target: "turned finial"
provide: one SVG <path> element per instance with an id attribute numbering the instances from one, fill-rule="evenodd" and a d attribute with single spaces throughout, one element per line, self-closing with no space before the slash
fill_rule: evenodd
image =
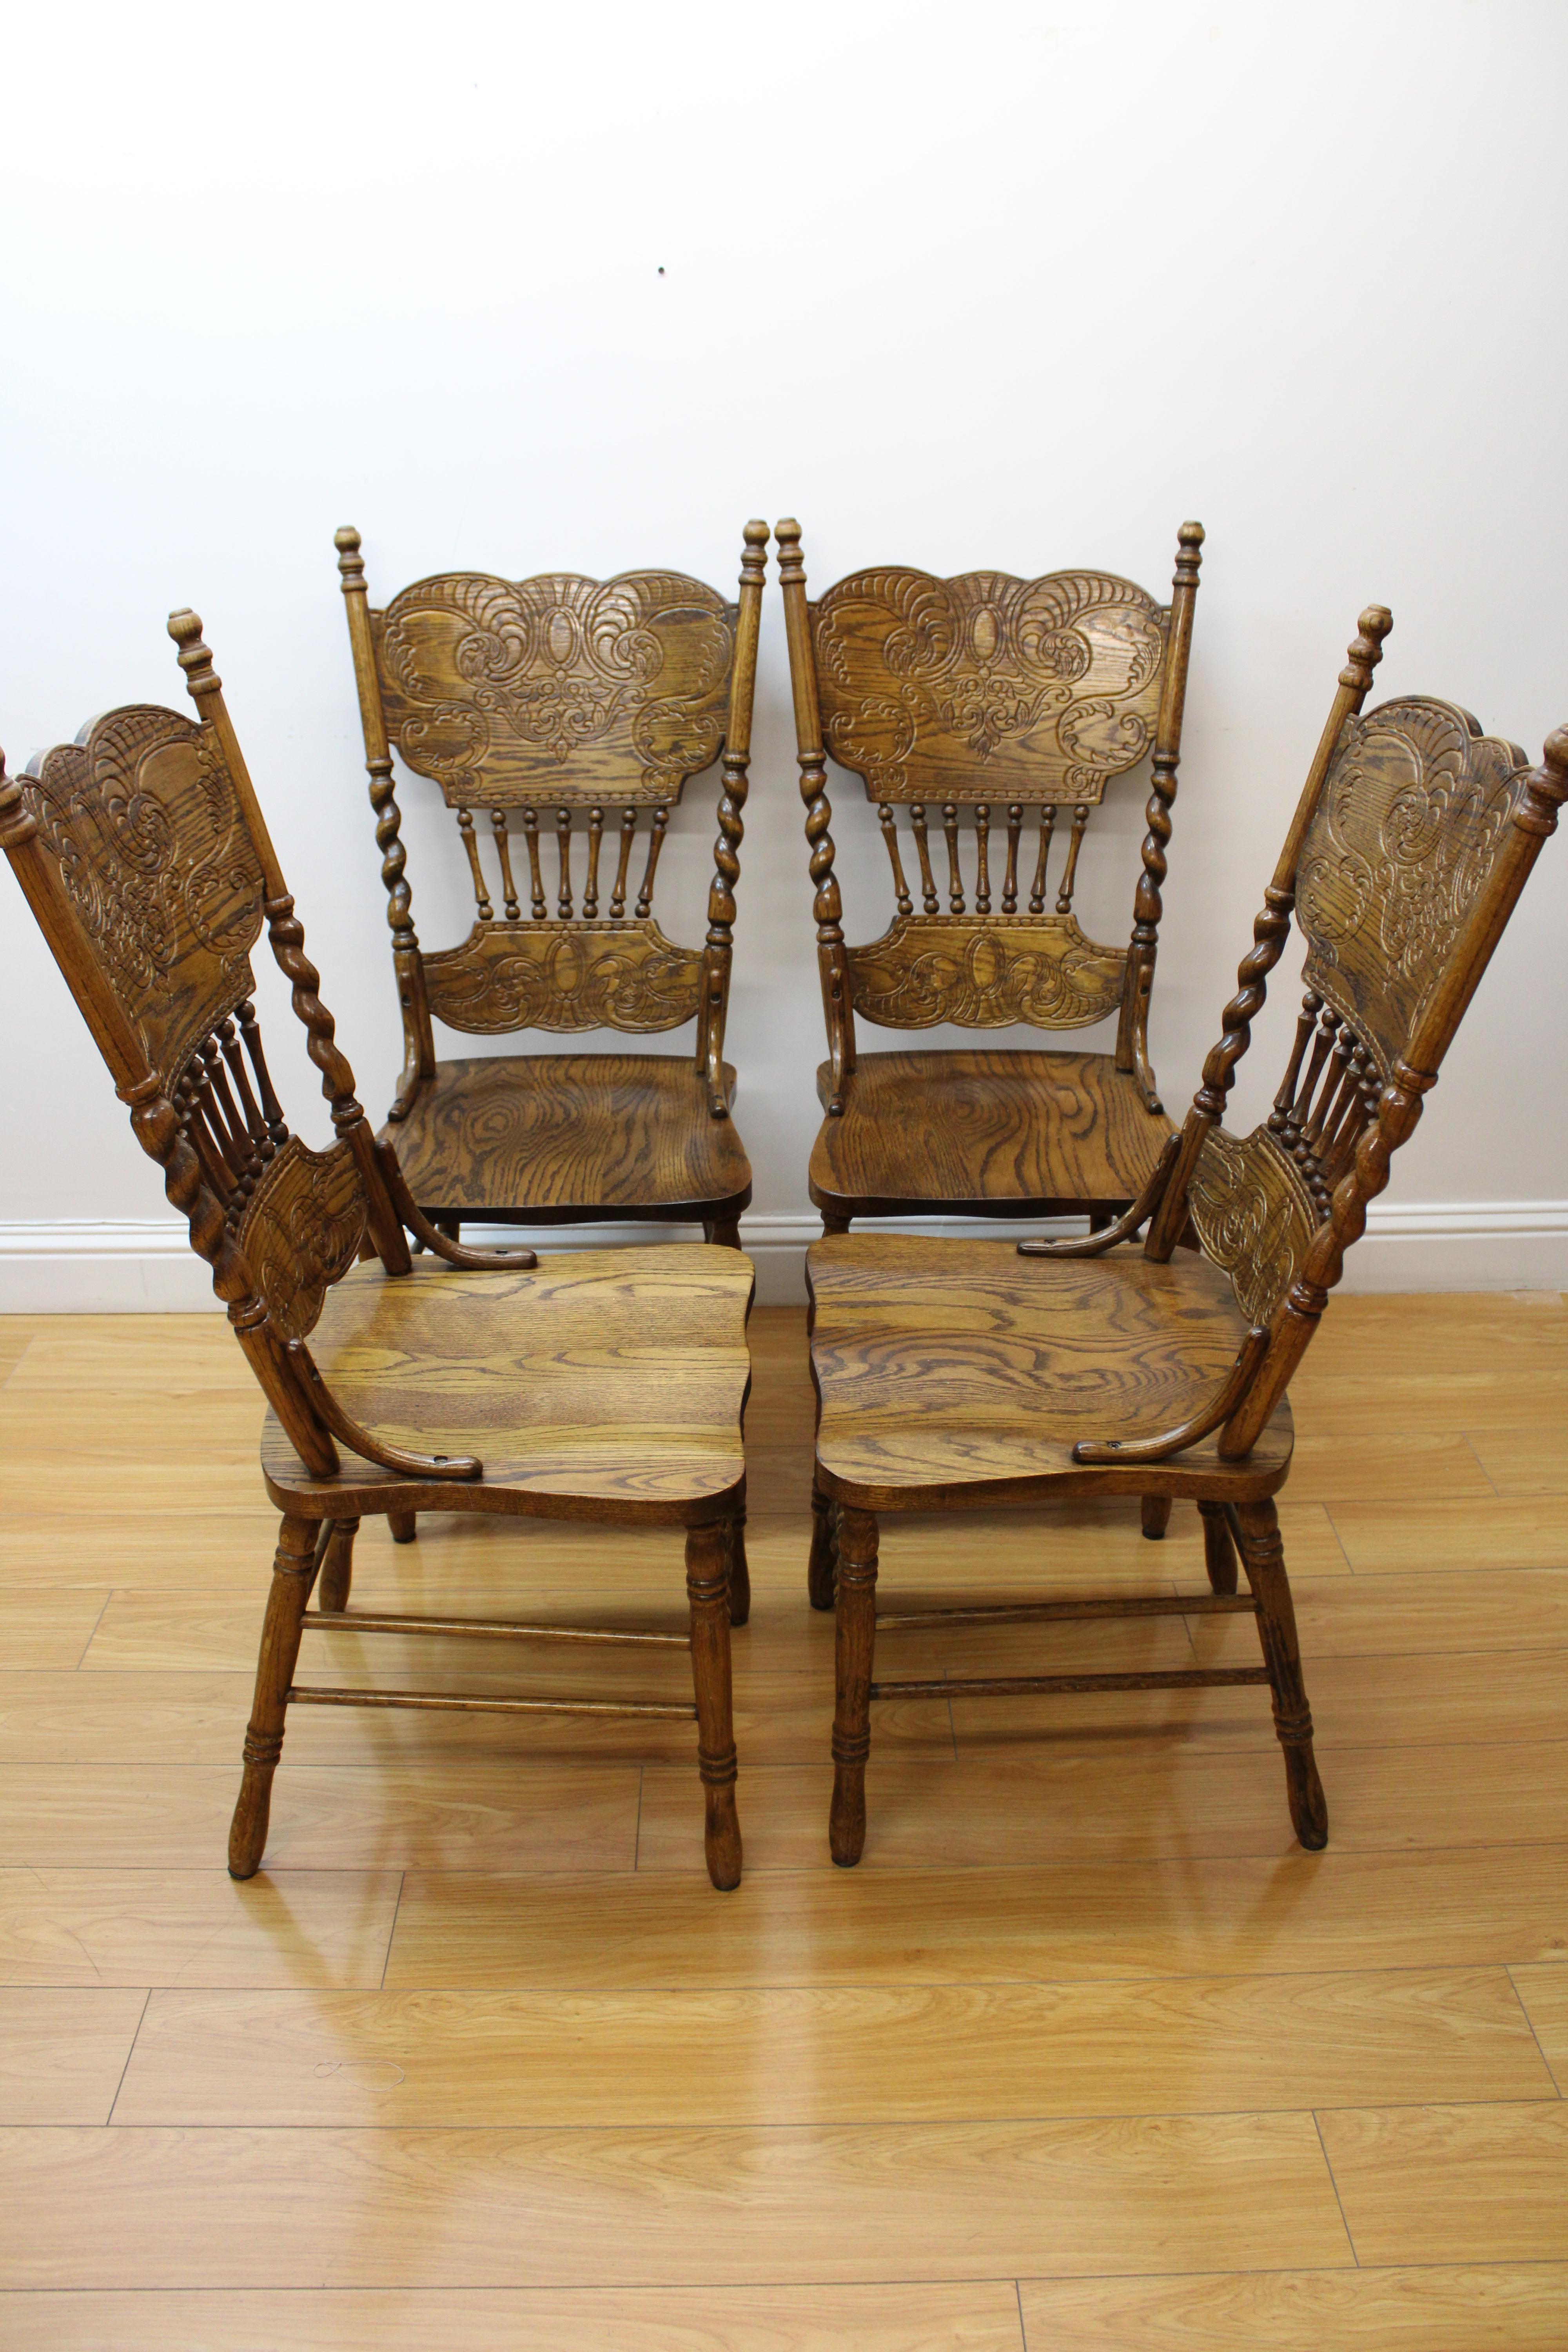
<path id="1" fill-rule="evenodd" d="M 188 607 L 170 614 L 167 624 L 168 633 L 179 649 L 176 658 L 186 677 L 188 692 L 195 698 L 221 692 L 221 682 L 213 668 L 212 656 L 202 637 L 203 625 L 200 615 Z"/>
<path id="2" fill-rule="evenodd" d="M 364 568 L 361 552 L 361 535 L 353 526 L 346 525 L 338 529 L 334 534 L 334 544 L 340 554 L 338 566 L 342 581 L 342 593 L 348 594 L 365 588 Z"/>
<path id="3" fill-rule="evenodd" d="M 1542 765 L 1529 772 L 1524 798 L 1515 809 L 1514 823 L 1521 830 L 1546 836 L 1556 829 L 1556 812 L 1568 795 L 1568 724 L 1553 730 L 1544 742 Z M 0 811 L 5 807 L 4 789 L 0 786 Z"/>
<path id="4" fill-rule="evenodd" d="M 36 818 L 26 806 L 19 783 L 7 775 L 4 751 L 0 750 L 0 848 L 16 848 L 33 836 L 37 830 Z"/>
<path id="5" fill-rule="evenodd" d="M 760 583 L 765 579 L 766 557 L 765 553 L 770 536 L 766 522 L 753 518 L 744 525 L 742 563 L 742 583 Z"/>
<path id="6" fill-rule="evenodd" d="M 1201 551 L 1205 537 L 1205 528 L 1197 520 L 1186 520 L 1179 526 L 1175 574 L 1177 583 L 1194 583 L 1201 564 Z"/>
<path id="7" fill-rule="evenodd" d="M 804 583 L 804 563 L 800 547 L 801 527 L 794 518 L 785 518 L 776 523 L 773 535 L 778 549 L 781 581 Z"/>
<path id="8" fill-rule="evenodd" d="M 1369 604 L 1359 616 L 1357 636 L 1348 649 L 1347 667 L 1340 674 L 1340 684 L 1359 688 L 1364 693 L 1371 686 L 1373 674 L 1382 656 L 1384 640 L 1392 629 L 1393 615 L 1387 607 Z"/>

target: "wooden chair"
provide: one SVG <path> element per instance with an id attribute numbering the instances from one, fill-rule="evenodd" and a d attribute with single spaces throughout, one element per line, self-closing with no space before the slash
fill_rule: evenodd
<path id="1" fill-rule="evenodd" d="M 291 1703 L 696 1717 L 710 1876 L 721 1888 L 739 1883 L 742 1850 L 735 1806 L 729 1628 L 748 1612 L 744 1563 L 731 1538 L 745 1491 L 742 1435 L 752 1269 L 744 1256 L 692 1245 L 563 1255 L 540 1269 L 531 1251 L 467 1251 L 438 1231 L 411 1197 L 394 1148 L 374 1139 L 362 1110 L 194 613 L 170 620 L 200 723 L 151 706 L 113 710 L 7 782 L 0 761 L 0 844 L 5 849 L 150 1155 L 157 1161 L 269 1405 L 262 1443 L 263 1478 L 281 1521 L 228 1857 L 232 1874 L 247 1878 L 260 1864 L 287 1709 Z M 353 1535 L 368 1513 L 409 1534 L 419 1508 L 685 1528 L 694 1706 L 327 1687 L 294 1682 L 302 1631 L 462 1633 L 475 1622 L 347 1611 Z M 330 1106 L 335 1140 L 319 1153 L 289 1130 L 262 1053 L 249 955 L 265 923 Z M 679 1646 L 681 1634 L 565 1629 L 521 1622 L 479 1622 L 479 1632 L 521 1640 Z"/>
<path id="2" fill-rule="evenodd" d="M 1017 1245 L 854 1234 L 823 1240 L 808 1255 L 819 1421 L 811 1576 L 819 1595 L 837 1590 L 837 1701 L 830 1848 L 840 1864 L 861 1855 L 871 1699 L 1269 1683 L 1292 1822 L 1303 1846 L 1322 1847 L 1329 1833 L 1275 1506 L 1293 1450 L 1288 1386 L 1428 1089 L 1568 789 L 1568 727 L 1552 734 L 1539 769 L 1451 704 L 1413 696 L 1359 715 L 1391 618 L 1371 608 L 1356 641 L 1193 1108 L 1132 1207 L 1109 1229 L 1080 1240 Z M 879 1513 L 1149 1492 L 1194 1497 L 1203 1517 L 1210 1592 L 876 1615 Z M 876 1678 L 876 1638 L 917 1625 L 1235 1612 L 1257 1615 L 1263 1663 L 1253 1666 L 936 1680 Z M 1242 1139 L 1223 1126 L 1227 1096 L 1296 909 L 1305 942 L 1306 994 L 1284 1078 L 1266 1123 Z M 1173 1248 L 1191 1218 L 1202 1253 Z M 1237 1595 L 1237 1545 L 1250 1590 Z"/>
<path id="3" fill-rule="evenodd" d="M 751 1200 L 752 1171 L 731 1115 L 737 1080 L 723 1056 L 767 527 L 746 525 L 738 604 L 679 573 L 633 572 L 604 583 L 561 573 L 518 581 L 457 572 L 415 583 L 381 611 L 370 608 L 358 530 L 336 532 L 404 1031 L 405 1064 L 386 1125 L 417 1205 L 455 1239 L 464 1221 L 700 1223 L 707 1239 L 739 1248 L 738 1218 Z M 457 818 L 474 891 L 476 920 L 462 944 L 428 954 L 416 935 L 391 757 L 435 782 Z M 660 849 L 686 780 L 719 756 L 724 757 L 706 944 L 698 951 L 670 942 L 651 912 Z M 433 1019 L 467 1034 L 494 1036 L 528 1029 L 643 1034 L 670 1031 L 696 1018 L 696 1056 L 618 1053 L 437 1059 Z M 519 814 L 527 853 L 525 916 L 517 880 L 510 815 Z M 552 911 L 540 833 L 552 824 L 557 845 Z M 585 819 L 585 864 L 574 872 L 574 822 Z M 647 817 L 641 881 L 632 881 L 634 837 Z M 614 880 L 600 872 L 606 823 L 613 834 Z M 488 880 L 479 845 L 487 814 L 495 873 Z"/>
<path id="4" fill-rule="evenodd" d="M 984 572 L 946 580 L 889 565 L 850 575 L 808 604 L 797 522 L 777 525 L 829 1056 L 817 1079 L 826 1115 L 810 1161 L 810 1192 L 828 1233 L 847 1231 L 854 1218 L 928 1213 L 1030 1218 L 1084 1208 L 1101 1223 L 1142 1192 L 1170 1130 L 1149 1058 L 1147 1034 L 1203 530 L 1181 526 L 1171 607 L 1120 577 L 1076 571 L 1028 581 Z M 1087 939 L 1072 908 L 1082 843 L 1108 784 L 1152 751 L 1152 786 L 1130 947 L 1104 947 Z M 826 754 L 863 778 L 890 861 L 896 911 L 890 929 L 870 946 L 846 945 L 826 782 Z M 861 1054 L 857 1020 L 889 1028 L 1084 1030 L 1115 1013 L 1119 1024 L 1114 1053 L 951 1051 Z M 932 833 L 940 812 L 947 878 L 939 884 Z M 1050 905 L 1055 834 L 1064 814 L 1066 839 Z M 897 811 L 908 810 L 909 839 L 900 850 Z"/>

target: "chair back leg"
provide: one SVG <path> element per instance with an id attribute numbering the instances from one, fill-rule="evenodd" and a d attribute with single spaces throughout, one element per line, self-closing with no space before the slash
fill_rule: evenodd
<path id="1" fill-rule="evenodd" d="M 812 1609 L 825 1612 L 834 1609 L 837 1569 L 837 1507 L 814 1481 L 811 1504 L 813 1516 L 810 1554 L 808 1563 L 808 1596 Z"/>
<path id="2" fill-rule="evenodd" d="M 725 1892 L 739 1885 L 742 1874 L 742 1841 L 736 1805 L 737 1759 L 733 1735 L 730 1631 L 731 1538 L 727 1523 L 689 1529 L 685 1541 L 693 1675 L 699 1729 L 699 1769 L 705 1793 L 705 1851 L 710 1877 L 715 1887 Z"/>
<path id="3" fill-rule="evenodd" d="M 353 1546 L 360 1524 L 358 1517 L 324 1522 L 319 1553 L 318 1605 L 323 1612 L 341 1612 L 347 1608 L 352 1583 Z"/>
<path id="4" fill-rule="evenodd" d="M 1302 1847 L 1319 1851 L 1329 1842 L 1326 1801 L 1313 1756 L 1311 1718 L 1302 1678 L 1296 1626 L 1275 1505 L 1268 1500 L 1236 1507 L 1234 1521 L 1249 1584 L 1258 1603 L 1258 1622 L 1271 1687 L 1276 1729 L 1284 1752 L 1289 1803 L 1293 1824 Z"/>
<path id="5" fill-rule="evenodd" d="M 870 1698 L 874 1659 L 879 1537 L 877 1517 L 870 1512 L 839 1506 L 836 1639 L 837 1690 L 832 1747 L 835 1778 L 830 1813 L 830 1851 L 835 1863 L 847 1868 L 859 1862 L 866 1832 L 865 1774 L 870 1742 Z"/>
<path id="6" fill-rule="evenodd" d="M 1212 1591 L 1219 1595 L 1234 1595 L 1237 1591 L 1238 1565 L 1224 1504 L 1202 1501 L 1198 1506 L 1203 1528 L 1205 1567 Z"/>

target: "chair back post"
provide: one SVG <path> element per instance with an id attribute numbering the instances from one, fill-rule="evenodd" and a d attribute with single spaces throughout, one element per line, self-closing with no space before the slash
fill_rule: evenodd
<path id="1" fill-rule="evenodd" d="M 816 676 L 798 520 L 784 519 L 775 527 L 791 674 L 801 793 L 805 807 L 805 833 L 810 848 L 809 869 L 814 885 L 818 960 L 832 1076 L 827 1115 L 842 1116 L 847 1081 L 856 1061 L 852 983 L 843 929 L 841 896 L 836 872 Z"/>
<path id="2" fill-rule="evenodd" d="M 769 530 L 764 520 L 752 520 L 744 527 L 736 625 L 714 856 L 715 872 L 709 897 L 709 928 L 704 950 L 696 1065 L 700 1075 L 705 1075 L 709 1113 L 714 1118 L 727 1118 L 729 1108 L 723 1073 L 723 1049 L 732 962 L 732 931 L 748 782 L 756 666 Z"/>
<path id="3" fill-rule="evenodd" d="M 187 607 L 170 615 L 167 631 L 178 648 L 177 658 L 202 726 L 214 733 L 262 871 L 269 945 L 279 967 L 290 984 L 292 1008 L 307 1032 L 307 1054 L 321 1074 L 335 1132 L 349 1147 L 365 1189 L 370 1235 L 388 1274 L 407 1274 L 412 1263 L 405 1236 L 375 1156 L 373 1135 L 355 1094 L 353 1068 L 335 1041 L 335 1021 L 320 998 L 320 973 L 304 952 L 304 936 L 226 708 L 199 615 Z"/>
<path id="4" fill-rule="evenodd" d="M 267 1308 L 244 1253 L 233 1237 L 222 1206 L 204 1180 L 201 1163 L 139 1040 L 94 958 L 85 951 L 79 927 L 40 840 L 38 824 L 0 754 L 0 844 L 130 1115 L 132 1130 L 142 1147 L 164 1171 L 166 1198 L 185 1217 L 191 1246 L 211 1270 L 214 1286 L 252 1369 L 301 1459 L 315 1475 L 335 1475 L 340 1463 L 331 1439 L 301 1392 L 269 1323 Z"/>
<path id="5" fill-rule="evenodd" d="M 1180 525 L 1161 696 L 1152 761 L 1151 793 L 1146 810 L 1147 831 L 1142 846 L 1142 869 L 1135 895 L 1134 922 L 1125 975 L 1115 1055 L 1116 1069 L 1134 1076 L 1147 1108 L 1158 1114 L 1162 1108 L 1148 1051 L 1148 1013 L 1157 952 L 1158 926 L 1163 913 L 1162 889 L 1168 869 L 1166 852 L 1173 831 L 1171 813 L 1176 793 L 1186 685 L 1204 532 L 1201 523 L 1189 521 Z"/>
<path id="6" fill-rule="evenodd" d="M 1276 1318 L 1267 1356 L 1254 1382 L 1222 1431 L 1218 1450 L 1226 1459 L 1244 1456 L 1253 1446 L 1289 1386 L 1343 1271 L 1344 1254 L 1365 1231 L 1368 1206 L 1387 1186 L 1393 1155 L 1413 1134 L 1446 1055 L 1544 843 L 1557 828 L 1557 812 L 1568 794 L 1568 725 L 1547 738 L 1542 764 L 1527 773 L 1502 847 L 1471 908 L 1440 984 L 1434 992 L 1382 1094 L 1377 1116 L 1359 1140 L 1353 1165 L 1333 1192 L 1329 1218 L 1320 1226 Z"/>
<path id="7" fill-rule="evenodd" d="M 333 534 L 350 637 L 377 845 L 380 850 L 404 1037 L 404 1062 L 389 1118 L 404 1118 L 418 1085 L 435 1074 L 437 1057 L 419 946 L 411 913 L 411 890 L 405 876 L 406 852 L 401 839 L 401 814 L 395 796 L 392 759 L 369 612 L 368 592 L 358 530 L 345 525 Z"/>
<path id="8" fill-rule="evenodd" d="M 1222 1035 L 1205 1062 L 1200 1087 L 1187 1114 L 1179 1151 L 1148 1233 L 1144 1254 L 1154 1261 L 1167 1263 L 1186 1224 L 1189 1187 L 1205 1137 L 1223 1116 L 1237 1066 L 1250 1044 L 1250 1026 L 1266 1002 L 1268 976 L 1277 964 L 1289 933 L 1300 851 L 1347 720 L 1362 710 L 1393 619 L 1387 607 L 1370 606 L 1362 613 L 1322 733 L 1254 929 L 1254 944 L 1237 969 L 1237 990 L 1222 1014 Z"/>

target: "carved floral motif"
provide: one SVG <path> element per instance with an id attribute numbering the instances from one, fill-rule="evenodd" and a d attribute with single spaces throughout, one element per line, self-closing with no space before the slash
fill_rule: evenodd
<path id="1" fill-rule="evenodd" d="M 1309 945 L 1304 977 L 1342 1017 L 1352 1021 L 1387 1076 L 1444 976 L 1454 942 L 1500 851 L 1526 763 L 1519 747 L 1482 735 L 1478 721 L 1457 707 L 1421 697 L 1390 702 L 1347 726 L 1303 849 L 1298 873 L 1298 915 Z"/>
<path id="2" fill-rule="evenodd" d="M 305 1338 L 317 1323 L 327 1291 L 354 1262 L 367 1229 L 367 1211 L 362 1179 L 348 1146 L 341 1141 L 321 1155 L 291 1136 L 265 1169 L 236 1234 L 273 1323 L 284 1339 Z"/>
<path id="3" fill-rule="evenodd" d="M 1230 1275 L 1238 1305 L 1251 1326 L 1268 1324 L 1300 1267 L 1319 1218 L 1301 1176 L 1264 1128 L 1240 1140 L 1216 1126 L 1205 1138 L 1190 1186 L 1188 1206 L 1206 1255 Z"/>
<path id="4" fill-rule="evenodd" d="M 480 574 L 448 573 L 414 584 L 373 619 L 389 734 L 409 766 L 438 782 L 450 805 L 677 801 L 685 779 L 712 762 L 724 734 L 734 614 L 712 589 L 681 575 L 647 571 L 599 583 L 575 575 L 543 575 L 516 583 Z"/>
<path id="5" fill-rule="evenodd" d="M 29 769 L 21 787 L 94 953 L 158 1075 L 171 1086 L 195 1045 L 253 990 L 247 953 L 261 931 L 262 875 L 215 740 L 177 713 L 153 707 L 129 707 L 100 717 L 74 745 L 52 749 Z"/>
<path id="6" fill-rule="evenodd" d="M 1021 1023 L 1046 1029 L 1081 1028 L 1120 1010 L 1126 953 L 1088 941 L 1074 916 L 990 918 L 979 922 L 962 917 L 899 917 L 881 940 L 848 950 L 856 1013 L 884 1026 L 919 1028 L 946 1021 L 974 1029 L 1000 1027 Z"/>
<path id="7" fill-rule="evenodd" d="M 1009 796 L 1035 801 L 1099 802 L 1108 778 L 1135 765 L 1150 746 L 1157 714 L 1168 614 L 1137 586 L 1110 575 L 1066 572 L 1030 581 L 982 572 L 944 580 L 914 571 L 881 567 L 840 581 L 811 609 L 825 737 L 833 758 L 864 777 L 876 801 L 984 801 Z"/>
<path id="8" fill-rule="evenodd" d="M 480 923 L 460 948 L 425 957 L 425 975 L 430 1012 L 454 1028 L 471 1034 L 503 1034 L 521 1027 L 569 1032 L 607 1027 L 627 1032 L 655 1032 L 674 1028 L 697 1014 L 703 956 L 671 943 L 650 919 L 624 922 Z"/>

